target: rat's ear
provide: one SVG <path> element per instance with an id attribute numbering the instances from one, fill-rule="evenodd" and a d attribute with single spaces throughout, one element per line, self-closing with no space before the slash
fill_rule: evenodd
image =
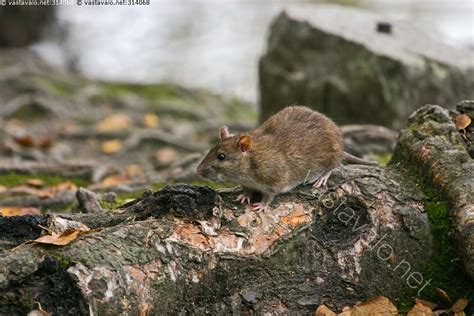
<path id="1" fill-rule="evenodd" d="M 240 149 L 243 153 L 247 153 L 250 149 L 252 141 L 251 137 L 247 135 L 244 135 L 239 138 L 238 142 Z"/>
<path id="2" fill-rule="evenodd" d="M 219 131 L 219 134 L 220 140 L 224 140 L 228 138 L 230 138 L 234 136 L 234 134 L 229 133 L 228 127 L 226 126 L 222 126 Z"/>

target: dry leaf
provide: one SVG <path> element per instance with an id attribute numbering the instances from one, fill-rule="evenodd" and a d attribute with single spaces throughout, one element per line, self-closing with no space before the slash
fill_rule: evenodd
<path id="1" fill-rule="evenodd" d="M 154 160 L 156 167 L 160 169 L 168 166 L 175 160 L 177 156 L 177 152 L 174 148 L 170 147 L 165 147 L 155 151 L 154 156 Z"/>
<path id="2" fill-rule="evenodd" d="M 432 309 L 428 306 L 421 303 L 422 302 L 417 302 L 413 307 L 408 313 L 407 316 L 430 316 L 434 313 L 432 313 Z"/>
<path id="3" fill-rule="evenodd" d="M 452 302 L 447 293 L 443 290 L 439 288 L 436 288 L 435 293 L 437 297 L 438 297 L 442 304 L 444 306 L 448 307 L 452 305 Z"/>
<path id="4" fill-rule="evenodd" d="M 121 114 L 114 114 L 105 118 L 105 119 L 98 123 L 96 127 L 98 131 L 103 132 L 113 131 L 117 131 L 129 128 L 131 125 L 131 120 L 127 115 Z"/>
<path id="5" fill-rule="evenodd" d="M 111 140 L 103 142 L 101 146 L 101 151 L 108 154 L 112 154 L 118 152 L 122 149 L 123 145 L 121 141 L 117 139 L 113 139 L 115 140 Z"/>
<path id="6" fill-rule="evenodd" d="M 32 242 L 36 243 L 47 244 L 62 246 L 67 245 L 77 238 L 77 237 L 95 232 L 101 231 L 101 227 L 96 229 L 86 231 L 73 229 L 67 230 L 60 234 L 56 233 L 52 231 L 50 235 L 42 236 L 32 241 Z"/>
<path id="7" fill-rule="evenodd" d="M 157 127 L 160 121 L 159 117 L 156 114 L 152 113 L 147 113 L 144 117 L 143 122 L 146 127 L 153 128 Z"/>
<path id="8" fill-rule="evenodd" d="M 30 135 L 25 134 L 25 135 L 20 136 L 16 136 L 13 138 L 14 142 L 24 147 L 37 147 L 43 149 L 47 149 L 51 147 L 53 142 L 51 138 L 45 136 L 35 139 Z"/>
<path id="9" fill-rule="evenodd" d="M 368 300 L 362 303 L 356 304 L 352 309 L 352 315 L 355 316 L 378 315 L 398 315 L 398 310 L 394 305 L 387 297 L 379 296 Z"/>
<path id="10" fill-rule="evenodd" d="M 50 188 L 57 192 L 64 191 L 73 191 L 77 190 L 77 185 L 70 181 L 66 181 L 52 187 Z"/>
<path id="11" fill-rule="evenodd" d="M 455 117 L 455 124 L 457 129 L 460 130 L 464 129 L 470 125 L 471 123 L 471 119 L 468 115 L 464 114 L 460 114 Z"/>
<path id="12" fill-rule="evenodd" d="M 78 188 L 75 184 L 69 181 L 67 181 L 57 185 L 49 187 L 42 188 L 38 188 L 30 186 L 25 185 L 15 186 L 7 191 L 11 193 L 16 193 L 32 195 L 42 199 L 50 198 L 61 192 L 66 191 L 74 191 Z"/>
<path id="13" fill-rule="evenodd" d="M 22 135 L 24 136 L 20 136 L 14 137 L 14 141 L 18 144 L 24 147 L 32 147 L 34 146 L 34 142 L 33 138 L 29 135 Z"/>
<path id="14" fill-rule="evenodd" d="M 422 304 L 428 307 L 432 310 L 434 310 L 437 306 L 437 304 L 430 301 L 425 300 L 416 298 L 414 302 Z"/>
<path id="15" fill-rule="evenodd" d="M 44 181 L 40 179 L 28 179 L 27 181 L 26 179 L 26 184 L 30 186 L 39 188 L 40 187 L 44 186 Z"/>
<path id="16" fill-rule="evenodd" d="M 343 306 L 342 312 L 336 315 L 341 316 L 352 316 L 352 309 L 350 307 L 346 306 L 344 308 Z"/>
<path id="17" fill-rule="evenodd" d="M 143 172 L 142 168 L 138 165 L 136 164 L 126 165 L 125 171 L 126 175 L 131 176 L 136 176 L 142 174 Z"/>
<path id="18" fill-rule="evenodd" d="M 39 139 L 38 139 L 36 143 L 37 146 L 42 149 L 47 149 L 51 147 L 53 142 L 51 138 L 49 137 L 43 137 Z"/>
<path id="19" fill-rule="evenodd" d="M 55 195 L 48 189 L 50 188 L 39 189 L 41 188 L 36 188 L 24 185 L 21 185 L 10 188 L 8 191 L 9 193 L 22 194 L 30 195 L 35 196 L 41 199 L 44 199 L 53 197 Z"/>
<path id="20" fill-rule="evenodd" d="M 455 312 L 453 313 L 458 313 L 463 312 L 466 307 L 467 306 L 469 302 L 468 299 L 464 298 L 459 298 L 450 309 L 450 311 Z"/>
<path id="21" fill-rule="evenodd" d="M 42 236 L 34 240 L 34 242 L 39 243 L 47 244 L 60 245 L 66 245 L 68 244 L 79 236 L 80 231 L 76 230 L 69 230 L 60 235 L 53 232 L 52 235 L 48 235 Z"/>
<path id="22" fill-rule="evenodd" d="M 23 122 L 17 119 L 10 119 L 6 124 L 6 130 L 7 130 L 11 133 L 19 132 L 23 132 L 25 131 L 24 127 Z"/>
<path id="23" fill-rule="evenodd" d="M 32 207 L 1 207 L 0 209 L 0 213 L 4 216 L 13 216 L 32 215 L 40 215 L 41 213 L 40 209 Z"/>
<path id="24" fill-rule="evenodd" d="M 7 191 L 7 187 L 2 185 L 0 185 L 0 193 L 6 192 Z"/>
<path id="25" fill-rule="evenodd" d="M 111 175 L 113 176 L 109 176 L 102 180 L 101 185 L 101 187 L 107 187 L 114 186 L 122 184 L 127 184 L 131 182 L 131 180 L 129 176 L 125 175 Z"/>
<path id="26" fill-rule="evenodd" d="M 323 304 L 318 307 L 315 313 L 316 316 L 335 316 L 337 315 L 326 306 Z"/>

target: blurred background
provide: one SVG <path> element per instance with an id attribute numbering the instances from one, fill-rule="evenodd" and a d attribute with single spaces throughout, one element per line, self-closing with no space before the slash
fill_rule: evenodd
<path id="1" fill-rule="evenodd" d="M 474 49 L 474 0 L 347 0 L 339 1 L 263 0 L 238 0 L 230 1 L 208 0 L 191 1 L 183 0 L 152 0 L 150 6 L 80 6 L 63 6 L 57 8 L 56 23 L 60 30 L 46 30 L 33 46 L 48 63 L 72 68 L 92 78 L 137 82 L 171 82 L 190 87 L 203 88 L 226 94 L 233 94 L 253 103 L 258 101 L 258 60 L 264 51 L 271 21 L 284 8 L 289 8 L 304 4 L 333 3 L 361 8 L 400 21 L 408 21 L 426 31 L 428 35 L 454 46 Z"/>
<path id="2" fill-rule="evenodd" d="M 171 182 L 204 183 L 195 173 L 196 165 L 211 146 L 218 141 L 217 131 L 221 125 L 228 125 L 233 133 L 248 131 L 271 114 L 290 104 L 304 104 L 324 113 L 341 125 L 346 150 L 356 155 L 386 164 L 396 143 L 398 132 L 406 123 L 406 119 L 417 107 L 429 103 L 453 108 L 461 99 L 474 99 L 474 0 L 396 0 L 286 1 L 150 0 L 150 5 L 114 6 L 87 5 L 83 5 L 37 6 L 0 5 L 0 207 L 10 207 L 9 214 L 78 208 L 74 194 L 79 185 L 95 191 L 111 190 L 118 194 L 116 204 L 142 193 L 147 187 L 159 188 Z M 223 184 L 205 183 L 217 187 Z"/>

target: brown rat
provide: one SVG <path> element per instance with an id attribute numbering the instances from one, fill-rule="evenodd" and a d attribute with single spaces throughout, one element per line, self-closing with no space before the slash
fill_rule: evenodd
<path id="1" fill-rule="evenodd" d="M 220 143 L 210 150 L 196 170 L 199 175 L 212 180 L 226 181 L 239 184 L 248 190 L 258 191 L 262 193 L 262 202 L 252 204 L 253 210 L 265 210 L 277 194 L 289 191 L 303 182 L 310 183 L 314 182 L 313 186 L 317 188 L 325 185 L 332 171 L 340 165 L 342 159 L 359 164 L 374 165 L 376 162 L 362 160 L 343 151 L 343 143 L 340 130 L 331 119 L 320 113 L 303 106 L 289 106 L 272 116 L 259 127 L 247 133 L 236 135 L 230 134 L 226 125 L 220 128 Z M 250 201 L 250 196 L 242 194 L 236 199 L 242 202 Z"/>

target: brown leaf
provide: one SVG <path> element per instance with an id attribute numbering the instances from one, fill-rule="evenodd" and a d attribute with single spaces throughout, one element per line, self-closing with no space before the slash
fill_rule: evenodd
<path id="1" fill-rule="evenodd" d="M 437 304 L 433 302 L 421 299 L 416 298 L 414 302 L 422 304 L 428 307 L 432 310 L 434 310 L 437 306 Z"/>
<path id="2" fill-rule="evenodd" d="M 26 179 L 26 184 L 32 187 L 36 187 L 38 188 L 44 186 L 44 181 L 40 179 L 28 179 L 27 181 Z"/>
<path id="3" fill-rule="evenodd" d="M 352 315 L 355 316 L 378 315 L 398 315 L 398 310 L 394 305 L 387 297 L 379 296 L 368 300 L 364 302 L 355 305 L 352 309 Z"/>
<path id="4" fill-rule="evenodd" d="M 457 300 L 450 309 L 450 311 L 455 312 L 453 313 L 458 313 L 464 311 L 469 302 L 469 300 L 465 298 L 461 298 Z"/>
<path id="5" fill-rule="evenodd" d="M 336 315 L 341 316 L 352 316 L 352 309 L 347 306 L 345 306 L 344 308 L 343 306 L 342 312 Z"/>
<path id="6" fill-rule="evenodd" d="M 53 143 L 53 142 L 52 138 L 48 137 L 42 137 L 38 139 L 36 143 L 36 146 L 42 149 L 47 149 L 51 147 Z"/>
<path id="7" fill-rule="evenodd" d="M 45 199 L 50 198 L 61 192 L 66 191 L 74 191 L 78 188 L 75 184 L 69 181 L 67 181 L 57 185 L 49 187 L 42 188 L 38 188 L 30 186 L 24 185 L 20 185 L 9 189 L 8 192 L 12 193 L 16 193 L 32 195 L 37 197 L 41 199 Z"/>
<path id="8" fill-rule="evenodd" d="M 100 187 L 107 187 L 114 186 L 122 184 L 126 184 L 131 183 L 131 180 L 129 176 L 125 175 L 111 175 L 113 176 L 109 176 L 103 179 L 100 185 Z"/>
<path id="9" fill-rule="evenodd" d="M 112 114 L 103 120 L 98 123 L 96 127 L 98 131 L 103 132 L 114 131 L 118 131 L 129 128 L 131 125 L 131 120 L 127 115 L 121 114 Z"/>
<path id="10" fill-rule="evenodd" d="M 39 137 L 36 135 L 33 136 L 28 134 L 21 134 L 23 135 L 14 136 L 13 138 L 14 142 L 24 147 L 35 147 L 43 149 L 47 149 L 51 147 L 53 142 L 51 138 L 46 136 L 43 136 Z"/>
<path id="11" fill-rule="evenodd" d="M 101 151 L 107 154 L 112 154 L 118 152 L 122 149 L 123 145 L 122 141 L 121 141 L 117 139 L 113 139 L 113 140 L 106 141 L 101 144 Z"/>
<path id="12" fill-rule="evenodd" d="M 166 147 L 156 150 L 153 156 L 155 164 L 155 166 L 159 169 L 168 167 L 176 158 L 177 156 L 177 152 L 174 148 L 170 147 Z"/>
<path id="13" fill-rule="evenodd" d="M 460 130 L 464 129 L 470 125 L 471 123 L 471 119 L 468 115 L 464 114 L 460 114 L 455 117 L 455 124 L 457 129 Z"/>
<path id="14" fill-rule="evenodd" d="M 84 235 L 89 234 L 95 232 L 101 231 L 101 228 L 96 228 L 98 229 L 88 230 L 89 231 L 71 229 L 67 230 L 60 234 L 53 232 L 49 235 L 42 236 L 32 241 L 32 242 L 45 244 L 49 244 L 61 246 L 67 245 L 78 237 Z"/>
<path id="15" fill-rule="evenodd" d="M 48 189 L 50 188 L 46 188 L 40 189 L 42 188 L 36 188 L 29 186 L 24 185 L 20 185 L 11 188 L 8 190 L 10 193 L 23 194 L 35 196 L 41 199 L 44 199 L 53 197 L 55 195 Z"/>
<path id="16" fill-rule="evenodd" d="M 59 245 L 61 246 L 69 244 L 72 241 L 78 237 L 81 231 L 77 230 L 69 230 L 60 235 L 53 232 L 49 235 L 42 236 L 34 240 L 34 242 L 39 243 L 48 244 Z"/>
<path id="17" fill-rule="evenodd" d="M 315 313 L 315 316 L 335 316 L 337 315 L 326 306 L 323 304 L 318 307 Z"/>
<path id="18" fill-rule="evenodd" d="M 146 127 L 153 128 L 157 127 L 160 121 L 159 117 L 156 114 L 152 113 L 148 113 L 144 115 L 143 122 Z"/>
<path id="19" fill-rule="evenodd" d="M 0 213 L 4 216 L 13 216 L 32 215 L 40 215 L 41 211 L 37 208 L 31 207 L 4 207 L 0 208 Z"/>
<path id="20" fill-rule="evenodd" d="M 132 165 L 127 165 L 125 169 L 125 174 L 132 177 L 135 176 L 141 175 L 143 172 L 142 168 L 139 165 L 135 164 L 130 164 Z"/>
<path id="21" fill-rule="evenodd" d="M 444 306 L 448 307 L 452 305 L 452 302 L 447 293 L 443 290 L 439 288 L 436 288 L 435 293 L 438 298 L 442 304 L 442 306 Z"/>
<path id="22" fill-rule="evenodd" d="M 68 191 L 73 191 L 77 190 L 77 185 L 70 181 L 65 181 L 55 186 L 51 187 L 55 192 Z"/>
<path id="23" fill-rule="evenodd" d="M 431 316 L 432 314 L 432 309 L 428 306 L 418 301 L 408 313 L 407 316 L 418 316 L 422 315 L 427 316 Z"/>
<path id="24" fill-rule="evenodd" d="M 34 146 L 34 142 L 33 138 L 29 135 L 22 135 L 24 136 L 20 136 L 14 137 L 14 141 L 18 144 L 24 147 L 32 147 Z"/>

